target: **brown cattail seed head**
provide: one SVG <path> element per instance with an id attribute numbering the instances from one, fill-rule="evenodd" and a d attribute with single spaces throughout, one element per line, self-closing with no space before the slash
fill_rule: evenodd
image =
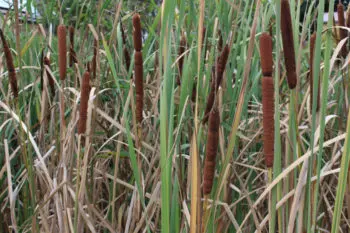
<path id="1" fill-rule="evenodd" d="M 220 29 L 218 32 L 219 39 L 218 42 L 218 51 L 221 52 L 222 52 L 223 43 L 223 39 L 222 34 Z"/>
<path id="2" fill-rule="evenodd" d="M 18 96 L 18 89 L 17 82 L 16 73 L 15 69 L 11 52 L 9 47 L 2 30 L 0 28 L 0 36 L 2 41 L 4 53 L 8 71 L 9 77 L 9 81 L 13 95 L 16 99 Z"/>
<path id="3" fill-rule="evenodd" d="M 84 134 L 86 130 L 87 112 L 89 96 L 90 88 L 90 74 L 89 72 L 85 72 L 83 76 L 81 90 L 80 110 L 79 113 L 78 132 L 78 134 Z"/>
<path id="4" fill-rule="evenodd" d="M 260 56 L 261 62 L 262 72 L 264 76 L 272 76 L 273 68 L 273 57 L 272 53 L 273 49 L 272 38 L 268 33 L 263 33 L 260 38 Z"/>
<path id="5" fill-rule="evenodd" d="M 230 49 L 228 45 L 226 45 L 223 50 L 220 56 L 217 60 L 216 65 L 216 72 L 213 72 L 215 77 L 212 79 L 211 88 L 210 92 L 208 96 L 207 103 L 203 120 L 202 120 L 204 124 L 208 121 L 209 114 L 212 108 L 214 103 L 215 95 L 222 81 L 223 75 L 229 55 Z"/>
<path id="6" fill-rule="evenodd" d="M 94 79 L 96 78 L 97 62 L 98 45 L 98 40 L 95 39 L 94 41 L 94 45 L 93 45 L 94 47 L 93 52 L 94 54 L 93 53 L 92 66 L 93 77 Z"/>
<path id="7" fill-rule="evenodd" d="M 179 57 L 180 57 L 178 62 L 179 74 L 180 77 L 178 77 L 177 82 L 178 86 L 179 85 L 181 84 L 181 80 L 180 78 L 182 75 L 183 67 L 184 57 L 184 53 L 186 49 L 186 39 L 185 35 L 182 35 L 180 42 L 179 49 Z"/>
<path id="8" fill-rule="evenodd" d="M 69 59 L 69 66 L 72 67 L 74 63 L 77 63 L 77 59 L 76 54 L 74 50 L 74 40 L 75 30 L 73 26 L 70 26 L 69 29 L 69 38 L 70 42 Z"/>
<path id="9" fill-rule="evenodd" d="M 220 118 L 218 110 L 217 110 L 215 106 L 212 111 L 210 113 L 209 119 L 208 134 L 206 146 L 206 153 L 204 165 L 203 182 L 203 194 L 206 195 L 210 194 L 210 193 L 212 189 L 215 172 L 216 158 L 217 151 L 218 147 L 219 138 L 219 134 Z"/>
<path id="10" fill-rule="evenodd" d="M 287 74 L 287 79 L 288 85 L 290 89 L 294 89 L 296 86 L 297 82 L 296 69 L 295 54 L 293 38 L 293 30 L 291 21 L 290 6 L 288 0 L 282 0 L 281 5 L 281 29 L 283 46 L 284 54 L 284 58 Z"/>
<path id="11" fill-rule="evenodd" d="M 140 16 L 139 14 L 135 14 L 133 17 L 133 29 L 134 27 L 133 35 L 134 47 L 135 51 L 141 51 L 142 47 L 142 36 L 141 25 Z"/>
<path id="12" fill-rule="evenodd" d="M 341 3 L 340 3 L 337 5 L 338 21 L 339 26 L 344 27 L 345 27 L 345 22 L 344 9 L 344 5 Z M 339 33 L 340 39 L 341 40 L 345 39 L 347 36 L 347 31 L 343 29 L 339 29 Z M 341 51 L 341 55 L 344 59 L 347 55 L 347 51 L 345 43 L 342 47 Z"/>
<path id="13" fill-rule="evenodd" d="M 273 166 L 274 154 L 274 91 L 273 78 L 271 77 L 263 77 L 262 80 L 262 94 L 263 116 L 263 128 L 264 132 L 263 134 L 264 148 L 263 150 L 265 158 L 265 163 L 268 168 L 270 168 Z"/>
<path id="14" fill-rule="evenodd" d="M 134 57 L 135 55 L 135 65 L 134 69 L 135 73 L 135 80 L 136 100 L 136 119 L 138 123 L 141 123 L 143 119 L 142 113 L 143 111 L 143 95 L 144 97 L 143 88 L 143 63 L 142 52 L 138 52 L 136 51 Z"/>
<path id="15" fill-rule="evenodd" d="M 52 94 L 53 96 L 55 93 L 55 84 L 54 80 L 49 71 L 46 70 L 46 72 L 48 79 L 50 87 Z M 44 59 L 44 64 L 50 67 L 50 60 L 49 58 L 45 56 Z"/>
<path id="16" fill-rule="evenodd" d="M 59 58 L 58 61 L 60 78 L 61 80 L 65 80 L 66 76 L 67 61 L 66 58 L 67 49 L 66 44 L 66 29 L 65 25 L 60 25 L 57 27 L 58 45 L 58 54 Z"/>

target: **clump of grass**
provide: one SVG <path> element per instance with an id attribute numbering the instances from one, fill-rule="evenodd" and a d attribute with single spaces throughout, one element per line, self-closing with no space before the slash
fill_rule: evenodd
<path id="1" fill-rule="evenodd" d="M 219 135 L 220 117 L 219 112 L 216 106 L 214 106 L 209 115 L 209 120 L 208 133 L 206 147 L 203 176 L 203 194 L 208 196 L 211 192 L 215 173 L 216 159 L 217 152 L 219 139 Z"/>
<path id="2" fill-rule="evenodd" d="M 345 27 L 345 22 L 344 9 L 344 5 L 341 3 L 340 2 L 337 6 L 338 20 L 338 26 Z M 339 35 L 341 41 L 347 37 L 347 31 L 341 28 L 339 28 Z M 346 44 L 344 44 L 341 49 L 340 55 L 342 56 L 340 57 L 346 58 L 347 54 L 347 49 Z"/>
<path id="3" fill-rule="evenodd" d="M 287 79 L 288 85 L 290 89 L 294 89 L 296 87 L 297 83 L 296 66 L 295 57 L 295 53 L 294 44 L 292 23 L 291 18 L 289 1 L 287 0 L 282 0 L 281 5 L 281 26 L 282 40 L 284 53 L 284 57 L 285 65 L 287 73 Z"/>
<path id="4" fill-rule="evenodd" d="M 84 134 L 86 130 L 87 112 L 89 98 L 90 86 L 90 74 L 88 71 L 84 73 L 82 80 L 80 105 L 79 115 L 78 130 L 78 134 Z"/>
<path id="5" fill-rule="evenodd" d="M 203 120 L 203 123 L 206 123 L 208 121 L 209 115 L 214 103 L 215 96 L 219 87 L 221 84 L 223 77 L 224 72 L 228 58 L 230 50 L 229 46 L 227 45 L 226 45 L 223 50 L 223 51 L 217 60 L 214 74 L 216 74 L 212 78 L 211 84 L 211 88 L 210 92 L 208 96 L 207 103 Z"/>
<path id="6" fill-rule="evenodd" d="M 142 113 L 143 111 L 143 100 L 144 96 L 143 89 L 143 69 L 142 46 L 142 39 L 141 24 L 140 15 L 136 13 L 133 17 L 133 26 L 134 28 L 133 37 L 135 53 L 134 57 L 135 63 L 134 71 L 135 73 L 135 78 L 136 100 L 136 117 L 137 123 L 141 123 L 143 119 Z"/>
<path id="7" fill-rule="evenodd" d="M 310 86 L 310 105 L 312 110 L 313 102 L 313 91 L 314 93 L 313 84 L 314 79 L 313 74 L 314 74 L 313 69 L 313 64 L 315 48 L 316 38 L 316 33 L 313 33 L 311 37 L 310 38 L 310 62 L 309 60 L 310 68 L 310 76 L 309 80 Z M 316 110 L 317 112 L 319 111 L 320 99 L 320 91 L 318 91 L 317 98 L 316 106 Z M 320 86 L 320 78 L 319 80 L 319 88 Z"/>
<path id="8" fill-rule="evenodd" d="M 65 25 L 60 25 L 57 27 L 58 45 L 58 52 L 59 60 L 58 58 L 59 70 L 60 78 L 61 80 L 65 80 L 66 76 L 67 65 L 66 52 L 67 54 L 66 35 L 66 29 Z"/>
<path id="9" fill-rule="evenodd" d="M 13 61 L 13 58 L 9 47 L 2 30 L 0 28 L 0 36 L 2 41 L 5 58 L 9 76 L 9 81 L 14 98 L 17 98 L 18 96 L 18 87 L 17 82 L 16 73 Z"/>

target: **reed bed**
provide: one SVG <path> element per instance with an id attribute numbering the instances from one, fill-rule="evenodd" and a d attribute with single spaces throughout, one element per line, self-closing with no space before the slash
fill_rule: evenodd
<path id="1" fill-rule="evenodd" d="M 48 0 L 39 5 L 30 0 L 22 10 L 28 10 L 32 2 L 42 16 L 31 24 L 10 10 L 3 18 L 0 34 L 2 44 L 0 52 L 0 232 L 162 232 L 166 233 L 191 232 L 249 233 L 254 232 L 286 233 L 349 232 L 350 197 L 349 98 L 348 39 L 349 15 L 334 26 L 333 20 L 324 23 L 325 11 L 332 20 L 335 9 L 350 13 L 346 4 L 335 6 L 335 0 L 329 1 L 327 10 L 322 0 L 303 5 L 305 1 L 193 1 L 113 1 L 62 1 Z M 339 37 L 335 36 L 334 31 L 340 32 Z"/>

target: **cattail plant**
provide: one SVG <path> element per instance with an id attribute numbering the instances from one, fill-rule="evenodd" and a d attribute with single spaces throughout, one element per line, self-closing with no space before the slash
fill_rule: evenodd
<path id="1" fill-rule="evenodd" d="M 17 98 L 18 96 L 18 87 L 17 82 L 16 73 L 15 69 L 11 52 L 9 47 L 2 30 L 0 28 L 0 36 L 2 41 L 4 53 L 8 71 L 9 77 L 9 83 L 11 87 L 14 98 Z"/>
<path id="2" fill-rule="evenodd" d="M 48 78 L 48 82 L 53 96 L 55 95 L 55 84 L 54 80 L 49 71 L 46 70 L 46 73 Z M 49 67 L 50 67 L 50 65 L 51 63 L 49 58 L 45 56 L 43 61 L 44 65 L 45 65 Z"/>
<path id="3" fill-rule="evenodd" d="M 93 79 L 97 78 L 96 77 L 97 63 L 98 44 L 98 40 L 94 39 L 93 52 L 92 66 Z"/>
<path id="4" fill-rule="evenodd" d="M 59 70 L 60 78 L 61 80 L 65 80 L 66 76 L 66 68 L 67 63 L 66 58 L 67 49 L 66 44 L 66 29 L 65 25 L 59 25 L 57 29 L 58 43 L 58 52 L 59 60 L 58 58 Z"/>
<path id="5" fill-rule="evenodd" d="M 206 123 L 208 120 L 209 114 L 213 106 L 216 93 L 222 81 L 223 75 L 229 55 L 230 49 L 228 45 L 226 45 L 223 50 L 221 54 L 217 59 L 216 63 L 215 72 L 212 72 L 215 74 L 211 82 L 211 88 L 210 92 L 208 96 L 207 103 L 203 120 L 203 123 Z"/>
<path id="6" fill-rule="evenodd" d="M 316 38 L 316 33 L 313 33 L 313 34 L 310 39 L 310 62 L 309 60 L 310 68 L 310 76 L 309 80 L 310 86 L 310 104 L 312 110 L 313 104 L 313 91 L 314 93 L 313 84 L 314 79 L 313 74 L 313 64 L 315 48 Z M 320 91 L 318 91 L 317 98 L 316 107 L 316 111 L 319 111 L 320 99 Z M 319 85 L 318 85 L 320 88 L 320 78 L 318 81 Z"/>
<path id="7" fill-rule="evenodd" d="M 281 27 L 282 39 L 284 54 L 284 59 L 286 68 L 288 85 L 290 89 L 294 89 L 296 87 L 297 83 L 296 68 L 295 55 L 293 34 L 293 30 L 291 20 L 290 8 L 289 1 L 287 0 L 282 0 L 281 5 Z"/>
<path id="8" fill-rule="evenodd" d="M 221 54 L 222 51 L 223 45 L 223 39 L 221 30 L 218 31 L 218 36 L 219 38 L 217 48 L 218 46 L 218 50 Z"/>
<path id="9" fill-rule="evenodd" d="M 337 6 L 338 20 L 338 26 L 343 27 L 345 27 L 345 22 L 344 9 L 344 5 L 341 3 L 340 2 Z M 341 41 L 347 37 L 347 31 L 341 28 L 339 30 L 339 35 Z M 341 49 L 340 53 L 341 57 L 346 58 L 347 54 L 347 49 L 345 44 L 344 44 Z"/>
<path id="10" fill-rule="evenodd" d="M 273 165 L 274 155 L 274 87 L 272 75 L 273 69 L 272 46 L 272 37 L 267 33 L 263 33 L 260 38 L 260 50 L 261 64 L 263 76 L 262 81 L 262 95 L 263 117 L 263 131 L 264 129 L 263 138 L 264 148 L 263 150 L 265 158 L 265 163 L 267 168 L 271 169 Z"/>
<path id="11" fill-rule="evenodd" d="M 78 130 L 78 134 L 84 134 L 86 130 L 87 112 L 89 98 L 90 86 L 90 74 L 88 71 L 84 73 L 82 80 L 81 93 L 80 106 L 79 115 Z"/>
<path id="12" fill-rule="evenodd" d="M 77 58 L 74 48 L 74 44 L 75 30 L 73 26 L 70 26 L 69 29 L 69 38 L 70 42 L 69 59 L 69 66 L 72 67 L 74 63 L 77 63 Z"/>
<path id="13" fill-rule="evenodd" d="M 178 56 L 179 56 L 178 65 L 179 71 L 179 75 L 177 79 L 177 84 L 180 85 L 181 83 L 181 79 L 183 70 L 184 54 L 184 53 L 186 49 L 186 39 L 185 35 L 182 35 L 180 42 Z"/>
<path id="14" fill-rule="evenodd" d="M 217 151 L 218 147 L 219 139 L 219 135 L 220 117 L 218 109 L 217 109 L 215 105 L 210 112 L 209 117 L 209 121 L 207 141 L 206 146 L 204 166 L 203 179 L 203 193 L 205 196 L 209 195 L 212 189 L 215 172 L 216 160 Z"/>
<path id="15" fill-rule="evenodd" d="M 123 45 L 123 53 L 125 61 L 127 71 L 128 69 L 129 71 L 131 59 L 130 57 L 130 54 L 127 48 L 127 44 L 125 32 L 123 26 L 121 22 L 120 26 L 121 24 L 121 30 Z"/>
<path id="16" fill-rule="evenodd" d="M 143 69 L 142 46 L 142 35 L 141 28 L 140 15 L 136 13 L 133 17 L 133 26 L 134 28 L 133 37 L 135 53 L 134 57 L 135 63 L 134 71 L 135 73 L 135 78 L 136 100 L 136 117 L 137 123 L 141 123 L 143 119 L 142 115 L 143 109 L 143 95 L 144 97 L 143 88 Z"/>

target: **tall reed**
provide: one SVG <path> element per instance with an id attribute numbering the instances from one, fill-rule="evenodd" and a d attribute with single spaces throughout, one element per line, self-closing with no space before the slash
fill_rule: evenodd
<path id="1" fill-rule="evenodd" d="M 215 174 L 216 158 L 219 140 L 219 135 L 220 117 L 219 112 L 216 106 L 214 106 L 210 112 L 209 117 L 209 121 L 207 141 L 206 146 L 204 166 L 203 177 L 203 194 L 208 196 L 211 192 L 213 184 L 213 182 Z"/>
<path id="2" fill-rule="evenodd" d="M 78 134 L 84 134 L 86 130 L 87 112 L 89 98 L 90 86 L 90 73 L 87 71 L 86 71 L 83 76 L 82 80 L 81 93 L 80 106 L 79 115 L 78 130 Z"/>
<path id="3" fill-rule="evenodd" d="M 136 100 L 136 117 L 137 123 L 141 123 L 143 119 L 142 113 L 143 111 L 143 100 L 144 96 L 143 89 L 143 67 L 142 46 L 142 37 L 141 26 L 140 15 L 136 13 L 133 17 L 133 26 L 134 28 L 133 37 L 135 53 L 134 57 L 135 63 L 134 71 L 135 73 L 135 78 Z"/>
<path id="4" fill-rule="evenodd" d="M 13 58 L 9 47 L 2 30 L 0 28 L 0 36 L 2 41 L 5 58 L 9 76 L 9 82 L 14 98 L 17 98 L 18 96 L 18 86 L 17 82 L 16 73 L 13 61 Z"/>
<path id="5" fill-rule="evenodd" d="M 66 29 L 65 25 L 62 25 L 62 24 L 57 27 L 58 45 L 58 53 L 59 59 L 58 57 L 59 70 L 60 78 L 61 80 L 65 80 L 66 76 L 67 65 L 66 52 L 67 54 L 66 35 Z"/>
<path id="6" fill-rule="evenodd" d="M 337 6 L 338 20 L 338 26 L 343 27 L 347 26 L 345 24 L 344 8 L 344 5 L 341 3 L 340 2 Z M 347 37 L 347 31 L 341 28 L 339 28 L 339 35 L 341 41 Z M 347 54 L 347 49 L 346 44 L 344 44 L 341 49 L 340 53 L 341 57 L 346 58 Z"/>
<path id="7" fill-rule="evenodd" d="M 229 46 L 227 45 L 226 45 L 223 50 L 221 54 L 217 59 L 216 64 L 214 75 L 212 78 L 211 84 L 211 88 L 210 92 L 208 96 L 207 103 L 203 120 L 203 124 L 207 122 L 209 117 L 209 114 L 213 106 L 216 93 L 222 81 L 224 72 L 228 58 L 230 50 Z"/>
<path id="8" fill-rule="evenodd" d="M 284 53 L 284 57 L 285 65 L 287 73 L 287 79 L 288 85 L 290 89 L 294 89 L 296 87 L 297 83 L 296 67 L 295 54 L 293 34 L 293 30 L 292 25 L 290 9 L 289 1 L 287 0 L 282 0 L 281 3 L 281 26 L 282 40 Z"/>

